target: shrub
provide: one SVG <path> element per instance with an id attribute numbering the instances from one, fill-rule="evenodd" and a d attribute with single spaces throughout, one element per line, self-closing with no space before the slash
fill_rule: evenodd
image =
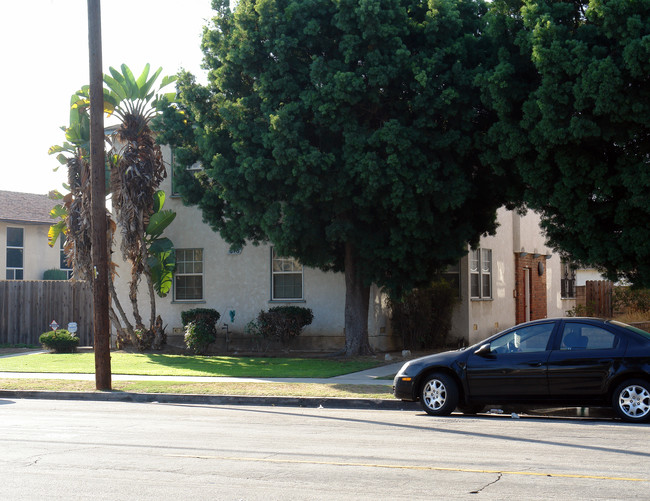
<path id="1" fill-rule="evenodd" d="M 60 330 L 45 332 L 39 338 L 39 342 L 45 347 L 52 350 L 57 353 L 74 353 L 79 343 L 79 339 L 68 331 L 64 329 L 58 329 Z"/>
<path id="2" fill-rule="evenodd" d="M 43 280 L 67 280 L 68 278 L 67 271 L 59 269 L 50 269 L 43 272 Z"/>
<path id="3" fill-rule="evenodd" d="M 255 329 L 264 338 L 268 340 L 278 340 L 284 345 L 302 333 L 304 327 L 311 324 L 313 320 L 313 313 L 311 309 L 297 306 L 278 306 L 270 309 L 266 312 L 260 310 L 255 325 Z"/>
<path id="4" fill-rule="evenodd" d="M 210 344 L 216 340 L 216 328 L 206 322 L 200 322 L 191 322 L 185 326 L 185 332 L 184 339 L 187 347 L 196 354 L 205 354 Z"/>
<path id="5" fill-rule="evenodd" d="M 458 300 L 457 290 L 444 280 L 433 282 L 429 287 L 416 289 L 401 299 L 388 299 L 392 314 L 391 321 L 393 331 L 401 335 L 404 349 L 414 350 L 436 348 L 446 346 L 448 333 L 451 329 L 453 309 Z"/>
<path id="6" fill-rule="evenodd" d="M 650 311 L 650 289 L 641 289 L 629 287 L 615 287 L 613 291 L 613 298 L 614 308 L 617 310 L 636 313 L 641 313 Z"/>
<path id="7" fill-rule="evenodd" d="M 188 310 L 181 312 L 181 317 L 183 326 L 187 326 L 191 322 L 197 323 L 198 322 L 205 322 L 216 326 L 216 324 L 220 318 L 220 314 L 215 309 L 203 308 L 198 308 L 194 309 Z"/>
<path id="8" fill-rule="evenodd" d="M 217 336 L 216 324 L 220 318 L 220 314 L 215 309 L 199 308 L 194 309 L 181 312 L 182 321 L 185 328 L 185 334 L 184 338 L 186 346 L 196 354 L 205 354 L 209 345 L 215 341 Z"/>
<path id="9" fill-rule="evenodd" d="M 566 311 L 566 317 L 593 317 L 595 312 L 595 303 L 591 302 L 585 305 L 579 304 L 574 306 L 570 309 Z"/>

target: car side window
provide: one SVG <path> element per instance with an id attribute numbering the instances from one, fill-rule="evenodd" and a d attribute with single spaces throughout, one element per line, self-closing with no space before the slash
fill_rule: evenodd
<path id="1" fill-rule="evenodd" d="M 554 323 L 540 324 L 525 327 L 511 331 L 496 339 L 490 343 L 490 352 L 495 353 L 535 352 L 546 351 L 549 340 L 554 328 Z"/>
<path id="2" fill-rule="evenodd" d="M 573 322 L 568 322 L 564 325 L 560 350 L 585 350 L 612 349 L 617 347 L 619 342 L 619 337 L 615 334 L 607 330 L 597 326 Z"/>

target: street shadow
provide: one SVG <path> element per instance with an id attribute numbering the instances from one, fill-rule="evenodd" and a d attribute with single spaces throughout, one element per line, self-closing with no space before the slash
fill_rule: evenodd
<path id="1" fill-rule="evenodd" d="M 584 444 L 571 444 L 555 440 L 517 437 L 510 435 L 461 430 L 452 430 L 437 426 L 421 426 L 375 420 L 321 415 L 300 414 L 302 418 L 317 421 L 332 421 L 367 424 L 421 431 L 426 432 L 433 432 L 465 437 L 474 437 L 480 439 L 492 439 L 558 447 L 564 449 L 575 449 L 589 451 L 595 451 L 646 458 L 650 458 L 650 452 L 618 449 Z M 252 409 L 248 407 L 233 407 L 202 405 L 199 407 L 212 408 L 218 408 L 222 410 L 229 410 L 234 412 L 296 416 L 296 413 L 275 409 Z M 571 420 L 572 425 L 585 427 L 602 425 L 602 422 Z M 491 417 L 504 419 L 503 416 L 453 416 L 466 420 L 480 421 Z M 418 415 L 436 425 L 444 422 L 448 417 L 435 418 L 423 413 Z M 635 424 L 612 421 L 611 425 L 626 427 L 643 427 L 648 426 L 643 424 Z M 187 404 L 163 404 L 165 405 L 196 406 Z M 535 417 L 536 422 L 544 419 Z M 301 413 L 306 409 L 301 408 Z"/>
<path id="2" fill-rule="evenodd" d="M 0 399 L 0 405 L 15 404 L 15 401 L 9 400 Z"/>

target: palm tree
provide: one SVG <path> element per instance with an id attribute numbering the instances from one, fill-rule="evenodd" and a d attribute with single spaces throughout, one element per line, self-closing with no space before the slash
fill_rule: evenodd
<path id="1" fill-rule="evenodd" d="M 157 114 L 159 107 L 175 97 L 175 93 L 159 94 L 151 90 L 162 70 L 161 67 L 149 78 L 150 65 L 146 65 L 140 76 L 136 80 L 128 66 L 122 64 L 120 73 L 114 67 L 109 68 L 111 75 L 105 75 L 104 79 L 109 91 L 109 97 L 115 104 L 114 114 L 121 120 L 115 136 L 120 147 L 117 153 L 118 160 L 111 170 L 111 185 L 113 208 L 121 235 L 121 249 L 123 257 L 131 263 L 131 273 L 129 296 L 132 306 L 136 330 L 154 334 L 154 344 L 160 343 L 163 335 L 156 321 L 155 290 L 149 257 L 152 241 L 147 238 L 151 215 L 159 211 L 161 206 L 156 207 L 156 195 L 159 185 L 166 176 L 161 152 L 150 126 L 151 119 Z M 139 311 L 137 296 L 138 284 L 143 273 L 146 277 L 150 300 L 150 328 L 146 329 Z M 158 91 L 174 81 L 176 77 L 164 77 Z"/>
<path id="2" fill-rule="evenodd" d="M 166 175 L 159 146 L 155 142 L 149 123 L 151 119 L 175 94 L 159 94 L 150 91 L 163 68 L 160 68 L 149 79 L 149 64 L 136 81 L 127 65 L 121 65 L 122 73 L 110 67 L 111 76 L 105 74 L 104 107 L 106 114 L 115 114 L 120 120 L 115 140 L 107 136 L 110 153 L 107 157 L 107 172 L 116 220 L 107 212 L 109 235 L 107 252 L 111 253 L 114 232 L 119 225 L 122 238 L 121 248 L 123 256 L 132 265 L 129 294 L 135 322 L 133 326 L 121 305 L 114 286 L 116 264 L 110 263 L 109 288 L 112 300 L 108 313 L 118 332 L 118 344 L 131 343 L 142 347 L 143 343 L 158 348 L 165 342 L 162 324 L 156 316 L 155 293 L 164 298 L 171 288 L 171 277 L 176 264 L 173 243 L 160 235 L 176 216 L 173 211 L 163 210 L 165 194 L 157 188 Z M 66 141 L 63 145 L 50 148 L 49 154 L 58 154 L 57 159 L 68 168 L 68 192 L 65 196 L 53 191 L 52 197 L 61 199 L 63 203 L 53 208 L 52 217 L 62 218 L 50 228 L 50 245 L 54 245 L 61 233 L 66 235 L 65 253 L 74 268 L 74 276 L 79 279 L 90 279 L 92 268 L 90 240 L 89 100 L 88 87 L 86 86 L 71 97 L 70 127 L 65 129 Z M 145 328 L 138 308 L 137 295 L 138 283 L 143 272 L 146 278 L 150 297 L 151 313 L 149 328 Z M 175 77 L 164 77 L 159 89 L 174 81 Z"/>
<path id="3" fill-rule="evenodd" d="M 68 184 L 64 186 L 70 191 L 64 195 L 55 190 L 50 193 L 50 198 L 62 201 L 51 210 L 51 217 L 59 220 L 51 226 L 48 234 L 50 246 L 54 246 L 59 238 L 65 238 L 64 251 L 69 264 L 73 267 L 73 275 L 75 279 L 92 281 L 93 266 L 91 248 L 91 218 L 89 146 L 90 132 L 88 87 L 86 86 L 71 96 L 70 125 L 64 129 L 66 141 L 61 145 L 52 146 L 49 150 L 48 154 L 57 154 L 57 160 L 68 168 Z M 114 282 L 116 265 L 109 260 L 111 268 L 108 284 L 112 300 L 109 306 L 109 315 L 119 334 L 132 333 L 133 329 L 115 291 Z M 107 252 L 110 258 L 115 228 L 115 224 L 107 210 L 106 214 L 108 231 Z M 112 110 L 112 106 L 107 102 L 105 107 L 107 111 Z M 109 164 L 115 158 L 108 156 Z M 107 164 L 107 179 L 110 168 Z"/>

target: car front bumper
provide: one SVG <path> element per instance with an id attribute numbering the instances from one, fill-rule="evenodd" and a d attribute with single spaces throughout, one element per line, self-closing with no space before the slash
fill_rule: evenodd
<path id="1" fill-rule="evenodd" d="M 408 401 L 412 401 L 416 400 L 414 393 L 414 378 L 404 375 L 398 375 L 394 378 L 393 385 L 393 393 L 395 397 L 399 399 Z"/>

